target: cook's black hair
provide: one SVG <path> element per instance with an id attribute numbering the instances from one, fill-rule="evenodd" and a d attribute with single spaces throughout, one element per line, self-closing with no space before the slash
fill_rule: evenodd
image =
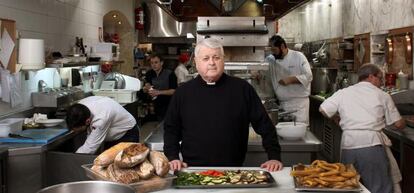
<path id="1" fill-rule="evenodd" d="M 269 40 L 270 44 L 270 46 L 277 47 L 281 47 L 281 45 L 283 45 L 287 48 L 286 42 L 285 41 L 282 37 L 278 35 L 276 35 L 272 36 Z"/>
<path id="2" fill-rule="evenodd" d="M 67 109 L 66 122 L 69 129 L 71 129 L 79 127 L 86 125 L 86 121 L 91 115 L 91 113 L 89 109 L 85 105 L 77 103 L 71 106 Z"/>
<path id="3" fill-rule="evenodd" d="M 161 57 L 161 55 L 156 53 L 152 53 L 150 56 L 150 59 L 155 58 L 159 58 L 160 62 L 164 61 L 163 57 Z"/>

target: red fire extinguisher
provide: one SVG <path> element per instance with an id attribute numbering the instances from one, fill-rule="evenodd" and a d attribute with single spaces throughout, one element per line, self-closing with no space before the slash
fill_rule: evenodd
<path id="1" fill-rule="evenodd" d="M 143 30 L 144 28 L 144 12 L 142 7 L 139 7 L 135 9 L 135 28 L 138 30 Z"/>

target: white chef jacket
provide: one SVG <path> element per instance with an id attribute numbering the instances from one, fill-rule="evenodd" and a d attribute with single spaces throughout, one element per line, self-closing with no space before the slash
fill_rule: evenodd
<path id="1" fill-rule="evenodd" d="M 287 55 L 282 59 L 275 59 L 273 55 L 266 56 L 266 61 L 269 62 L 269 69 L 271 77 L 273 89 L 276 94 L 277 98 L 281 101 L 287 101 L 293 98 L 307 98 L 310 94 L 310 90 L 312 78 L 313 78 L 311 69 L 309 63 L 304 55 L 300 52 L 293 50 L 289 49 Z M 285 86 L 279 84 L 279 80 L 289 76 L 294 76 L 298 79 L 301 84 L 292 84 Z"/>
<path id="2" fill-rule="evenodd" d="M 297 111 L 292 114 L 296 117 L 296 121 L 305 123 L 309 125 L 309 98 L 310 92 L 311 82 L 313 78 L 311 69 L 309 63 L 304 55 L 300 52 L 293 50 L 289 49 L 287 55 L 282 59 L 275 59 L 273 55 L 266 56 L 266 61 L 269 62 L 269 70 L 271 78 L 273 89 L 276 95 L 280 102 L 280 106 L 286 111 Z M 285 86 L 279 84 L 280 80 L 289 76 L 294 76 L 298 79 L 301 84 L 292 84 Z"/>
<path id="3" fill-rule="evenodd" d="M 177 84 L 180 84 L 189 80 L 190 79 L 188 75 L 189 75 L 189 73 L 185 66 L 183 66 L 185 65 L 181 63 L 176 67 L 175 71 L 174 71 L 177 78 Z"/>
<path id="4" fill-rule="evenodd" d="M 343 131 L 341 146 L 344 149 L 351 149 L 369 147 L 382 144 L 382 141 L 388 143 L 389 139 L 381 131 L 386 125 L 390 125 L 401 119 L 401 117 L 390 95 L 369 82 L 363 81 L 354 85 L 338 91 L 332 96 L 325 100 L 320 107 L 329 117 L 331 117 L 338 112 L 341 118 L 339 123 Z"/>
<path id="5" fill-rule="evenodd" d="M 79 103 L 85 105 L 91 112 L 92 119 L 90 127 L 87 138 L 85 142 L 75 153 L 82 153 L 91 154 L 95 153 L 102 143 L 108 141 L 114 141 L 119 139 L 129 130 L 133 128 L 136 124 L 135 118 L 118 103 L 112 99 L 107 97 L 99 96 L 93 96 L 85 98 L 79 101 Z"/>

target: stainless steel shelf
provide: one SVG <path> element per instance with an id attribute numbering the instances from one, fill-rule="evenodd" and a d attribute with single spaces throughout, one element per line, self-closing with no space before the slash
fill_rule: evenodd
<path id="1" fill-rule="evenodd" d="M 267 70 L 269 69 L 269 64 L 264 62 L 225 62 L 224 70 Z"/>
<path id="2" fill-rule="evenodd" d="M 124 61 L 100 61 L 98 62 L 78 62 L 60 63 L 55 63 L 47 64 L 46 67 L 53 68 L 71 67 L 81 67 L 97 65 L 108 64 L 114 65 L 118 65 L 124 63 Z"/>

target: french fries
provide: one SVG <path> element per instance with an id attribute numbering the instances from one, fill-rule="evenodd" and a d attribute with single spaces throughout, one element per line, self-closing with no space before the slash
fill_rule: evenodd
<path id="1" fill-rule="evenodd" d="M 340 163 L 329 163 L 325 161 L 321 160 L 316 160 L 309 166 L 305 166 L 301 164 L 297 165 L 291 172 L 291 176 L 295 177 L 300 186 L 312 188 L 324 188 L 347 189 L 353 189 L 359 187 L 359 181 L 360 177 L 356 170 L 351 164 L 347 165 Z"/>

